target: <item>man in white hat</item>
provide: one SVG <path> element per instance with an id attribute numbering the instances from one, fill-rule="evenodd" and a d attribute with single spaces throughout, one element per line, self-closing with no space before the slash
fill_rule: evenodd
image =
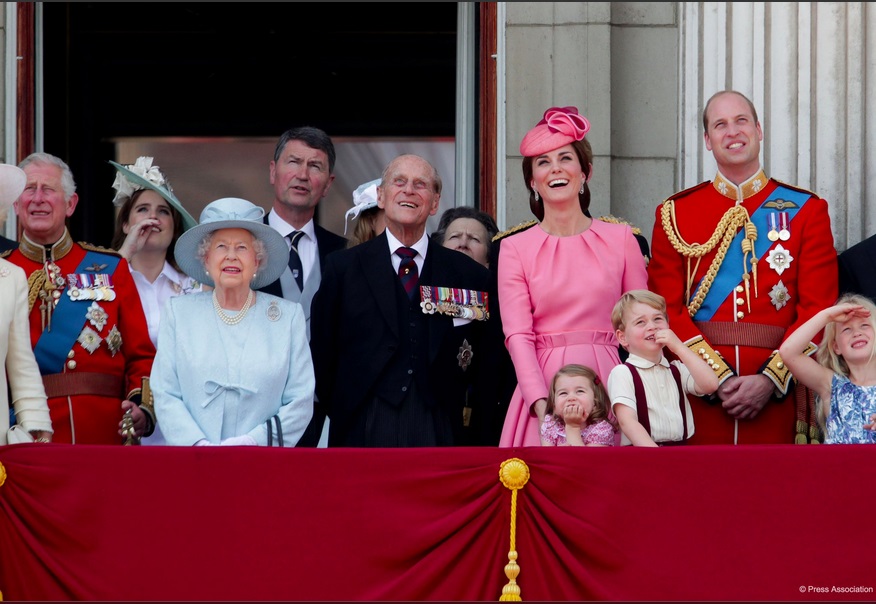
<path id="1" fill-rule="evenodd" d="M 310 336 L 311 303 L 321 281 L 321 269 L 328 254 L 346 247 L 347 240 L 314 223 L 314 217 L 318 203 L 327 195 L 334 179 L 335 149 L 330 137 L 320 129 L 306 126 L 288 130 L 282 134 L 275 149 L 274 157 L 270 164 L 270 180 L 275 192 L 275 198 L 270 211 L 263 220 L 286 238 L 290 247 L 289 268 L 279 279 L 259 290 L 302 304 L 309 340 Z M 325 412 L 317 401 L 311 424 L 297 446 L 325 446 L 327 436 L 324 432 Z"/>
<path id="2" fill-rule="evenodd" d="M 30 336 L 45 388 L 54 431 L 54 442 L 92 444 L 122 444 L 123 417 L 129 410 L 134 434 L 127 434 L 131 439 L 150 433 L 155 425 L 148 404 L 140 406 L 142 379 L 150 375 L 155 349 L 151 341 L 137 290 L 125 260 L 115 252 L 83 243 L 74 243 L 66 226 L 66 219 L 74 213 L 78 200 L 72 173 L 64 161 L 47 153 L 33 153 L 19 164 L 28 177 L 26 187 L 13 206 L 24 232 L 18 249 L 10 253 L 7 259 L 26 271 L 30 290 Z"/>

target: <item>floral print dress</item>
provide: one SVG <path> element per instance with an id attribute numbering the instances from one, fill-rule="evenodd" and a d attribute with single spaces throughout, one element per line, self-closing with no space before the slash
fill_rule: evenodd
<path id="1" fill-rule="evenodd" d="M 834 374 L 831 385 L 831 396 L 829 414 L 827 420 L 827 434 L 825 440 L 825 444 L 876 444 L 876 432 L 864 429 L 864 425 L 870 423 L 870 418 L 876 411 L 876 386 L 859 386 L 853 383 L 846 377 L 839 374 Z"/>

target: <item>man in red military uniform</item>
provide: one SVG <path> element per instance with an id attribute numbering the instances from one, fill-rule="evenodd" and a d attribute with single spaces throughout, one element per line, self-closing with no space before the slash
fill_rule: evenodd
<path id="1" fill-rule="evenodd" d="M 75 210 L 78 199 L 72 174 L 65 162 L 49 154 L 34 153 L 19 164 L 28 176 L 26 188 L 14 205 L 23 233 L 19 248 L 8 255 L 7 260 L 23 268 L 28 276 L 31 339 L 46 389 L 56 443 L 121 444 L 122 419 L 129 409 L 135 436 L 150 432 L 155 425 L 147 405 L 140 407 L 142 378 L 150 375 L 155 350 L 149 338 L 147 325 L 137 290 L 124 259 L 110 250 L 73 242 L 64 222 Z"/>
<path id="2" fill-rule="evenodd" d="M 725 91 L 715 94 L 706 105 L 703 115 L 706 148 L 713 152 L 719 171 L 715 179 L 678 193 L 658 207 L 652 239 L 652 259 L 649 266 L 649 289 L 666 297 L 670 324 L 679 337 L 713 367 L 722 383 L 713 401 L 690 397 L 697 429 L 690 444 L 805 443 L 820 439 L 813 417 L 811 392 L 796 383 L 778 355 L 778 347 L 789 334 L 818 311 L 833 304 L 838 295 L 836 255 L 826 201 L 812 193 L 767 177 L 759 160 L 762 130 L 752 101 L 736 91 Z"/>

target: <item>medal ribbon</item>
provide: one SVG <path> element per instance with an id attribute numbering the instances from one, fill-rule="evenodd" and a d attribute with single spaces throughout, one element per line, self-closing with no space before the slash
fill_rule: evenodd
<path id="1" fill-rule="evenodd" d="M 695 321 L 710 321 L 721 305 L 741 282 L 739 277 L 738 267 L 743 266 L 743 253 L 741 247 L 741 240 L 746 236 L 742 228 L 731 243 L 724 260 L 701 307 L 693 317 Z M 779 199 L 791 201 L 798 207 L 792 208 L 784 208 L 788 215 L 788 222 L 792 221 L 807 200 L 811 198 L 811 194 L 804 193 L 779 186 L 772 193 L 750 217 L 751 221 L 758 225 L 768 225 L 768 215 L 774 210 L 764 206 L 769 202 Z M 767 237 L 759 236 L 755 243 L 755 256 L 761 259 L 774 243 L 769 241 Z"/>
<path id="2" fill-rule="evenodd" d="M 82 330 L 83 324 L 90 302 L 85 300 L 77 302 L 65 295 L 60 297 L 52 315 L 52 330 L 43 332 L 34 349 L 34 353 L 42 375 L 62 372 L 67 357 L 67 353 L 73 346 Z M 75 270 L 76 274 L 82 272 L 82 276 L 89 276 L 84 273 L 85 269 L 98 263 L 105 264 L 105 271 L 108 277 L 115 271 L 120 261 L 120 257 L 105 255 L 100 253 L 89 251 Z"/>

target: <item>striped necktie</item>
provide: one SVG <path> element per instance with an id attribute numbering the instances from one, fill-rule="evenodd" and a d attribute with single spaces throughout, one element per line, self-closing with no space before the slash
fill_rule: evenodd
<path id="1" fill-rule="evenodd" d="M 300 291 L 303 291 L 303 267 L 301 259 L 298 252 L 297 246 L 299 241 L 304 234 L 303 231 L 294 231 L 286 236 L 289 238 L 291 245 L 288 265 L 297 284 Z"/>
<path id="2" fill-rule="evenodd" d="M 418 269 L 414 259 L 417 254 L 416 250 L 406 247 L 401 247 L 396 250 L 396 254 L 401 258 L 401 262 L 399 266 L 399 276 L 404 287 L 410 299 L 414 300 L 416 294 L 418 282 Z"/>

